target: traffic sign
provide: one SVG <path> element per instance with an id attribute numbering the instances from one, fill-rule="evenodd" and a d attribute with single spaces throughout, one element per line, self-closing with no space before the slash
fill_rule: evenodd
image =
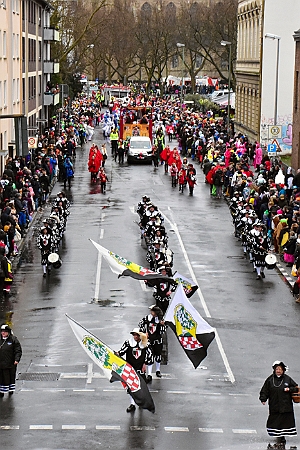
<path id="1" fill-rule="evenodd" d="M 273 144 L 268 144 L 268 148 L 267 146 L 268 151 L 268 155 L 271 156 L 276 156 L 277 151 L 277 147 L 276 144 L 272 143 Z"/>
<path id="2" fill-rule="evenodd" d="M 28 147 L 31 148 L 37 148 L 37 138 L 35 137 L 28 137 Z"/>
<path id="3" fill-rule="evenodd" d="M 282 136 L 282 126 L 280 125 L 269 125 L 268 127 L 269 139 L 280 139 Z"/>

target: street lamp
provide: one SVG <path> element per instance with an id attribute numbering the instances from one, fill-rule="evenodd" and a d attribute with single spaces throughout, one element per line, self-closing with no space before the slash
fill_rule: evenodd
<path id="1" fill-rule="evenodd" d="M 280 47 L 280 43 L 281 37 L 277 35 L 266 33 L 264 38 L 268 39 L 277 40 L 277 48 L 276 65 L 275 86 L 275 91 L 274 112 L 274 125 L 277 125 L 278 109 L 278 96 L 279 76 L 279 61 Z"/>
<path id="2" fill-rule="evenodd" d="M 181 94 L 181 110 L 183 106 L 183 90 L 184 78 L 184 74 L 185 56 L 184 50 L 185 48 L 185 44 L 179 43 L 177 43 L 177 48 L 182 48 L 182 60 L 183 64 L 182 69 L 182 77 Z"/>
<path id="3" fill-rule="evenodd" d="M 229 55 L 228 74 L 228 97 L 227 122 L 227 131 L 228 139 L 230 136 L 230 122 L 231 102 L 231 69 L 232 49 L 232 43 L 229 41 L 222 40 L 221 43 L 222 46 L 228 46 L 229 48 Z"/>
<path id="4" fill-rule="evenodd" d="M 87 79 L 88 95 L 88 100 L 90 97 L 90 86 L 88 78 L 88 74 L 86 77 Z M 88 47 L 86 48 L 90 48 L 92 49 L 94 48 L 94 44 L 90 44 L 86 46 Z"/>

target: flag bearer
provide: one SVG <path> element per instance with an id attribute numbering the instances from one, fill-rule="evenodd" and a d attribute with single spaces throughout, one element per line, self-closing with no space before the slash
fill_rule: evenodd
<path id="1" fill-rule="evenodd" d="M 149 307 L 151 313 L 146 316 L 139 322 L 139 326 L 141 331 L 147 334 L 156 365 L 156 376 L 161 379 L 162 376 L 160 370 L 161 361 L 162 359 L 163 339 L 163 335 L 166 329 L 163 318 L 163 311 L 157 306 L 153 305 Z M 152 364 L 147 366 L 147 375 L 146 382 L 152 382 Z"/>
<path id="2" fill-rule="evenodd" d="M 130 333 L 131 335 L 129 339 L 125 341 L 118 353 L 118 355 L 124 358 L 136 371 L 139 375 L 145 379 L 146 365 L 153 364 L 153 357 L 152 352 L 148 344 L 147 335 L 139 330 L 139 328 L 134 328 Z M 129 412 L 134 412 L 136 408 L 136 405 L 132 397 L 130 397 L 130 404 L 126 411 Z"/>

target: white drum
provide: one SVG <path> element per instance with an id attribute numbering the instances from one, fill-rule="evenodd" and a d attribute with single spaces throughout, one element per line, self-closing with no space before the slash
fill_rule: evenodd
<path id="1" fill-rule="evenodd" d="M 54 269 L 59 269 L 61 267 L 62 263 L 58 254 L 56 253 L 52 253 L 48 256 L 48 260 L 50 264 L 51 263 Z"/>
<path id="2" fill-rule="evenodd" d="M 268 254 L 265 259 L 265 261 L 267 269 L 274 269 L 276 266 L 277 260 L 276 255 L 272 254 Z"/>

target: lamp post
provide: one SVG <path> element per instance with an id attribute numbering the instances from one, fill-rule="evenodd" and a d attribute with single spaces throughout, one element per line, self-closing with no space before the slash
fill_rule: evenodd
<path id="1" fill-rule="evenodd" d="M 179 43 L 177 43 L 177 48 L 182 48 L 182 64 L 183 62 L 182 71 L 182 77 L 181 94 L 181 110 L 183 106 L 183 90 L 184 78 L 184 74 L 185 56 L 184 50 L 185 48 L 185 44 Z"/>
<path id="2" fill-rule="evenodd" d="M 88 92 L 88 100 L 90 97 L 90 86 L 88 78 L 88 74 L 87 76 Z M 92 50 L 94 48 L 94 44 L 89 44 L 91 45 L 87 45 L 87 48 L 91 48 Z"/>
<path id="3" fill-rule="evenodd" d="M 231 76 L 232 50 L 232 43 L 229 41 L 221 41 L 221 45 L 224 46 L 228 46 L 229 48 L 229 54 L 228 73 L 228 95 L 227 120 L 227 131 L 228 139 L 230 136 L 230 122 L 231 102 Z"/>
<path id="4" fill-rule="evenodd" d="M 266 33 L 264 38 L 268 39 L 277 40 L 277 47 L 276 64 L 275 85 L 275 90 L 274 111 L 274 125 L 277 125 L 278 109 L 278 97 L 279 77 L 279 61 L 280 47 L 280 43 L 281 37 L 273 34 Z"/>

